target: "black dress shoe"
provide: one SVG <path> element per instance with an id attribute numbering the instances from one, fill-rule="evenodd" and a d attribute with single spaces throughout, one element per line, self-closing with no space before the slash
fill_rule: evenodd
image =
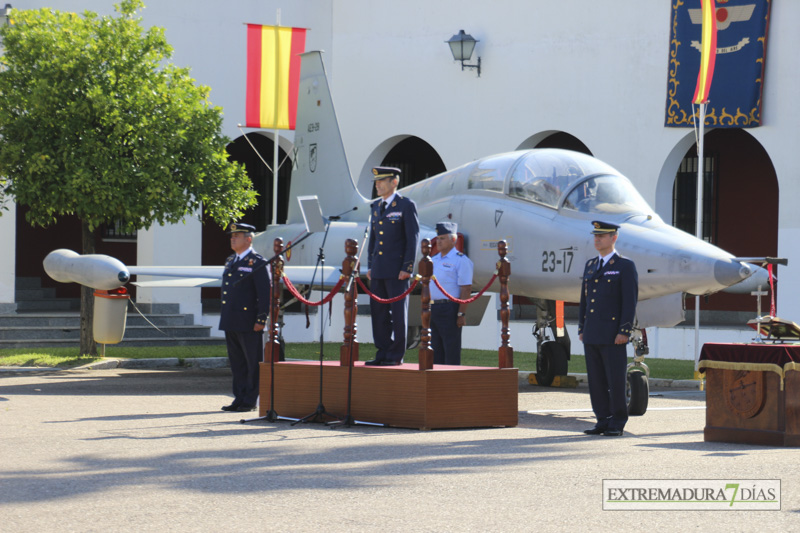
<path id="1" fill-rule="evenodd" d="M 621 429 L 606 429 L 603 433 L 603 435 L 608 436 L 622 436 L 623 434 L 623 430 Z"/>
<path id="2" fill-rule="evenodd" d="M 599 435 L 604 433 L 605 429 L 596 427 L 594 427 L 583 431 L 585 434 L 590 435 Z"/>
<path id="3" fill-rule="evenodd" d="M 248 412 L 256 410 L 254 405 L 243 404 L 238 406 L 235 410 L 238 412 Z"/>
<path id="4" fill-rule="evenodd" d="M 364 362 L 364 365 L 369 366 L 380 366 L 383 362 L 383 361 L 375 359 Z"/>
<path id="5" fill-rule="evenodd" d="M 399 361 L 393 361 L 385 360 L 380 362 L 381 367 L 382 366 L 397 366 L 403 364 Z"/>
<path id="6" fill-rule="evenodd" d="M 225 406 L 221 408 L 224 411 L 235 411 L 238 409 L 241 404 L 235 403 Z"/>

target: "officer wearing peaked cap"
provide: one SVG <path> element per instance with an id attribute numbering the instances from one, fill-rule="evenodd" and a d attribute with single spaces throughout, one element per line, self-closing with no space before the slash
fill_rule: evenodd
<path id="1" fill-rule="evenodd" d="M 626 401 L 627 357 L 626 345 L 632 333 L 638 295 L 638 276 L 634 262 L 617 254 L 615 250 L 619 227 L 615 224 L 593 220 L 594 245 L 600 256 L 590 259 L 585 266 L 579 306 L 579 336 L 584 345 L 591 402 L 597 421 L 596 426 L 584 432 L 591 435 L 621 436 L 628 416 Z"/>
<path id="2" fill-rule="evenodd" d="M 432 283 L 430 287 L 431 309 L 431 344 L 434 354 L 434 364 L 461 365 L 461 349 L 462 327 L 466 325 L 465 311 L 467 305 L 454 302 L 447 298 L 437 285 Z M 473 278 L 473 263 L 465 254 L 458 251 L 455 247 L 457 239 L 457 223 L 447 221 L 436 224 L 437 237 L 436 241 L 438 253 L 432 256 L 433 273 L 439 283 L 448 294 L 462 300 L 469 299 Z"/>
<path id="3" fill-rule="evenodd" d="M 371 281 L 370 285 L 372 293 L 383 299 L 390 299 L 407 291 L 413 270 L 419 235 L 419 223 L 415 202 L 396 193 L 399 182 L 400 170 L 392 167 L 374 167 L 373 179 L 379 198 L 371 204 L 370 232 L 368 246 L 368 269 L 367 276 Z M 398 365 L 402 363 L 406 345 L 406 332 L 408 297 L 390 304 L 384 304 L 370 300 L 373 338 L 377 351 L 374 359 L 364 364 L 372 366 Z"/>
<path id="4" fill-rule="evenodd" d="M 254 410 L 259 393 L 259 364 L 263 357 L 263 346 L 262 337 L 268 315 L 270 292 L 270 281 L 265 259 L 254 251 L 252 244 L 254 226 L 241 223 L 230 224 L 227 232 L 230 236 L 230 243 L 234 254 L 226 259 L 221 288 L 221 307 L 219 329 L 225 332 L 228 355 L 233 376 L 233 402 L 222 410 L 244 412 Z"/>

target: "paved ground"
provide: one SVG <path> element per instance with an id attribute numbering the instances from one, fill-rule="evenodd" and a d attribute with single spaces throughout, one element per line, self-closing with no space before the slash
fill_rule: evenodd
<path id="1" fill-rule="evenodd" d="M 0 532 L 95 531 L 325 531 L 590 531 L 596 529 L 671 531 L 688 529 L 750 531 L 797 529 L 800 522 L 800 481 L 797 450 L 703 442 L 704 393 L 696 390 L 653 389 L 648 414 L 630 420 L 623 438 L 587 437 L 581 431 L 592 424 L 587 389 L 553 390 L 520 385 L 518 428 L 424 431 L 359 426 L 335 430 L 316 423 L 290 426 L 288 422 L 239 424 L 241 415 L 218 411 L 228 400 L 228 370 L 106 370 L 0 373 Z M 602 479 L 781 479 L 782 512 L 602 511 Z"/>

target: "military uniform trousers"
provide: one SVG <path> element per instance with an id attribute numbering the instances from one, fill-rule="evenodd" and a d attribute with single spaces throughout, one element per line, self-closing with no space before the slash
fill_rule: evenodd
<path id="1" fill-rule="evenodd" d="M 597 427 L 604 429 L 623 429 L 628 419 L 628 413 L 626 401 L 627 359 L 626 344 L 585 344 L 584 347 L 589 386 L 590 398 L 593 410 L 597 418 Z"/>
<path id="2" fill-rule="evenodd" d="M 437 300 L 431 307 L 431 344 L 434 354 L 434 364 L 461 365 L 461 360 L 462 328 L 457 326 L 459 304 L 448 300 Z"/>
<path id="3" fill-rule="evenodd" d="M 225 335 L 229 360 L 233 377 L 232 390 L 234 397 L 234 404 L 255 406 L 259 395 L 259 364 L 263 358 L 263 332 L 247 331 L 225 331 Z"/>
<path id="4" fill-rule="evenodd" d="M 370 302 L 373 339 L 377 351 L 375 360 L 382 361 L 402 362 L 406 346 L 407 328 L 408 299 L 407 297 L 390 304 L 379 303 L 373 300 Z M 378 279 L 372 278 L 370 285 L 371 292 L 382 299 L 387 299 L 395 297 L 406 291 L 409 286 L 409 280 L 389 279 Z"/>

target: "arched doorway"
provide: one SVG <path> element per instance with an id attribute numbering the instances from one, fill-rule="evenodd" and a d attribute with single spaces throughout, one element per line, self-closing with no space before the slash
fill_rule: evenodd
<path id="1" fill-rule="evenodd" d="M 586 154 L 587 155 L 593 155 L 586 145 L 578 138 L 568 133 L 561 131 L 545 131 L 534 135 L 528 138 L 519 145 L 517 149 L 522 150 L 537 148 L 554 148 L 570 150 Z"/>
<path id="2" fill-rule="evenodd" d="M 399 189 L 443 172 L 447 170 L 440 156 L 430 144 L 418 137 L 407 137 L 391 147 L 381 161 L 380 166 L 398 167 L 401 171 Z M 371 197 L 375 198 L 376 192 L 373 184 Z"/>
<path id="3" fill-rule="evenodd" d="M 258 192 L 258 204 L 247 211 L 239 221 L 254 225 L 257 231 L 264 231 L 272 220 L 273 172 L 261 159 L 263 159 L 272 167 L 274 145 L 273 140 L 259 132 L 247 134 L 247 139 L 243 136 L 237 138 L 226 147 L 229 155 L 229 160 L 244 164 L 245 169 L 253 184 L 253 188 Z M 203 265 L 220 265 L 231 252 L 228 237 L 225 233 L 225 229 L 204 216 L 201 259 Z M 286 223 L 288 208 L 292 162 L 283 148 L 279 138 L 279 154 L 277 224 Z M 203 288 L 201 293 L 205 311 L 213 311 L 219 304 L 219 288 Z"/>
<path id="4" fill-rule="evenodd" d="M 703 235 L 704 239 L 738 257 L 751 257 L 776 256 L 778 248 L 778 184 L 776 172 L 764 147 L 751 135 L 743 129 L 715 129 L 706 134 L 704 141 L 704 184 Z M 675 172 L 672 190 L 672 225 L 695 235 L 696 213 L 697 169 L 699 164 L 696 144 L 686 151 Z M 753 296 L 719 292 L 701 301 L 701 310 L 755 313 L 756 306 Z M 694 298 L 687 300 L 687 309 L 694 309 Z M 734 315 L 731 319 L 739 321 Z"/>

